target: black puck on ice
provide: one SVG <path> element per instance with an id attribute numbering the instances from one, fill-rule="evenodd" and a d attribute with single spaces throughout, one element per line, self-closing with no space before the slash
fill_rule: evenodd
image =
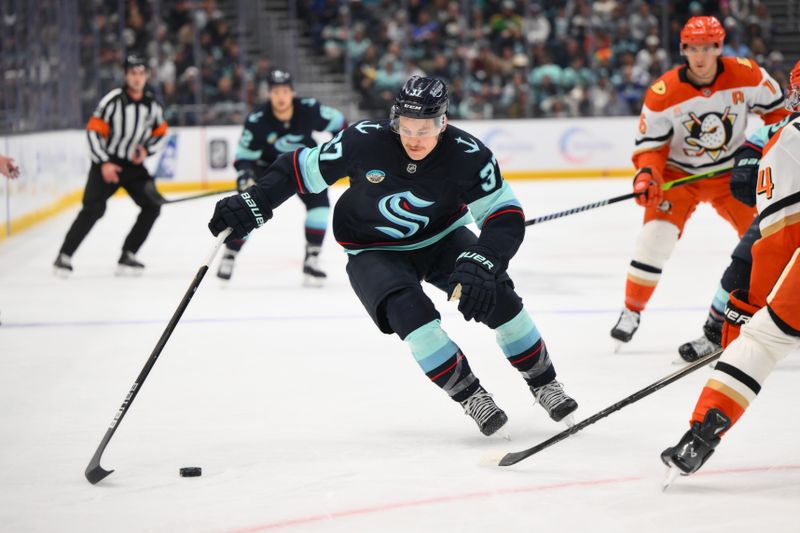
<path id="1" fill-rule="evenodd" d="M 179 471 L 181 477 L 198 477 L 202 475 L 202 471 L 201 467 L 182 467 Z"/>

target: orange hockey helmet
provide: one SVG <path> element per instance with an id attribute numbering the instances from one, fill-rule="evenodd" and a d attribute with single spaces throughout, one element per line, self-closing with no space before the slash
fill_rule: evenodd
<path id="1" fill-rule="evenodd" d="M 800 59 L 795 65 L 789 75 L 789 83 L 786 100 L 786 108 L 793 112 L 800 112 Z"/>
<path id="2" fill-rule="evenodd" d="M 716 17 L 710 16 L 697 16 L 689 19 L 681 31 L 680 36 L 681 46 L 688 45 L 716 44 L 721 50 L 726 33 L 722 25 Z"/>

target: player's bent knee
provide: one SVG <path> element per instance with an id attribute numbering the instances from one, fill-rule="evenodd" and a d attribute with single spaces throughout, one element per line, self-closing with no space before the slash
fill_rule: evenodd
<path id="1" fill-rule="evenodd" d="M 430 300 L 420 287 L 407 287 L 388 295 L 382 305 L 384 314 L 392 330 L 399 335 L 401 339 L 405 339 L 409 334 L 431 321 L 439 319 L 440 315 Z"/>
<path id="2" fill-rule="evenodd" d="M 668 221 L 654 220 L 646 223 L 642 228 L 639 234 L 636 245 L 634 255 L 634 260 L 638 262 L 658 268 L 662 268 L 671 255 L 678 240 L 679 236 L 679 231 L 678 227 Z"/>
<path id="3" fill-rule="evenodd" d="M 523 307 L 522 300 L 519 295 L 515 292 L 513 284 L 510 280 L 498 284 L 497 289 L 497 297 L 495 309 L 483 322 L 492 329 L 494 329 L 508 322 L 519 314 Z"/>
<path id="4" fill-rule="evenodd" d="M 776 323 L 768 308 L 764 307 L 755 313 L 748 323 L 742 326 L 740 335 L 747 341 L 756 343 L 767 357 L 776 362 L 784 358 L 794 349 L 800 345 L 800 338 L 786 333 Z"/>

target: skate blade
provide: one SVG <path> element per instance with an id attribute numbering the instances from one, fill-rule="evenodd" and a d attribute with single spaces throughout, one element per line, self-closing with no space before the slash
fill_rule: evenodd
<path id="1" fill-rule="evenodd" d="M 54 267 L 53 270 L 54 275 L 59 278 L 64 279 L 68 279 L 72 274 L 72 272 L 67 270 L 56 267 Z"/>
<path id="2" fill-rule="evenodd" d="M 615 339 L 613 342 L 614 342 L 613 353 L 617 354 L 626 343 L 623 342 Z"/>
<path id="3" fill-rule="evenodd" d="M 562 422 L 569 428 L 572 428 L 576 424 L 574 416 L 575 415 L 571 413 L 563 418 L 561 421 Z"/>
<path id="4" fill-rule="evenodd" d="M 664 479 L 662 483 L 662 491 L 666 491 L 681 473 L 680 469 L 672 465 L 667 467 L 667 471 Z"/>
<path id="5" fill-rule="evenodd" d="M 303 285 L 304 287 L 315 288 L 319 288 L 323 287 L 325 278 L 316 277 L 306 274 L 304 276 Z"/>
<path id="6" fill-rule="evenodd" d="M 480 466 L 495 467 L 499 466 L 500 460 L 506 455 L 505 452 L 501 452 L 496 450 L 487 453 L 480 458 L 479 464 Z"/>
<path id="7" fill-rule="evenodd" d="M 144 269 L 126 266 L 118 266 L 114 274 L 118 277 L 138 277 L 142 276 Z"/>

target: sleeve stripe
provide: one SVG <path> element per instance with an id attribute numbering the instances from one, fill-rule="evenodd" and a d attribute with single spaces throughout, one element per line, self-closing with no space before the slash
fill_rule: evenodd
<path id="1" fill-rule="evenodd" d="M 106 139 L 109 137 L 110 127 L 108 123 L 104 120 L 95 116 L 91 116 L 89 120 L 86 127 L 87 130 L 96 132 L 104 138 Z"/>
<path id="2" fill-rule="evenodd" d="M 157 127 L 153 128 L 152 133 L 151 132 L 152 137 L 158 137 L 163 136 L 166 132 L 168 128 L 168 125 L 166 121 L 165 121 L 158 125 Z"/>
<path id="3" fill-rule="evenodd" d="M 673 134 L 673 130 L 671 128 L 665 135 L 658 137 L 644 137 L 635 141 L 635 144 L 638 145 L 647 142 L 657 142 L 662 144 L 666 141 L 670 139 Z"/>
<path id="4" fill-rule="evenodd" d="M 488 216 L 483 222 L 484 227 L 488 222 L 494 218 L 504 214 L 519 214 L 524 220 L 524 212 L 520 209 L 507 209 L 502 211 L 496 212 Z"/>
<path id="5" fill-rule="evenodd" d="M 300 150 L 298 149 L 293 152 L 292 159 L 294 172 L 298 190 L 300 194 L 304 194 L 307 192 L 303 186 L 303 181 L 300 173 L 298 167 L 298 154 Z"/>
<path id="6" fill-rule="evenodd" d="M 766 104 L 755 104 L 751 106 L 751 109 L 754 110 L 757 108 L 766 110 L 770 111 L 781 106 L 784 102 L 784 98 L 781 93 L 777 99 L 770 103 Z"/>

